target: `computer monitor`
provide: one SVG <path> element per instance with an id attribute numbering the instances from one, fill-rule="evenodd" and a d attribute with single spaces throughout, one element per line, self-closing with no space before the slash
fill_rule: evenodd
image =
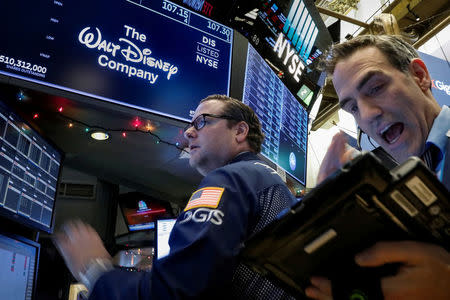
<path id="1" fill-rule="evenodd" d="M 0 299 L 17 300 L 29 300 L 33 299 L 37 274 L 40 249 L 40 245 L 34 242 L 19 236 L 0 234 Z"/>
<path id="2" fill-rule="evenodd" d="M 255 6 L 258 8 L 251 25 L 242 22 L 235 28 L 246 37 L 259 54 L 268 62 L 284 84 L 301 103 L 310 111 L 317 97 L 318 92 L 323 83 L 325 77 L 321 76 L 322 72 L 316 67 L 318 59 L 333 42 L 329 32 L 312 0 L 273 0 L 269 1 L 261 1 Z M 305 87 L 311 91 L 310 93 Z"/>
<path id="3" fill-rule="evenodd" d="M 140 193 L 133 193 L 120 194 L 119 199 L 119 204 L 126 224 L 129 231 L 153 230 L 155 227 L 155 221 L 157 218 L 168 217 L 171 215 L 170 210 L 170 205 L 162 202 Z"/>
<path id="4" fill-rule="evenodd" d="M 31 228 L 51 233 L 54 226 L 54 211 L 57 185 L 63 158 L 63 152 L 35 130 L 0 99 L 0 216 L 9 218 Z"/>
<path id="5" fill-rule="evenodd" d="M 2 40 L 0 47 L 0 74 L 38 84 L 41 89 L 45 86 L 70 92 L 130 107 L 136 108 L 186 121 L 190 120 L 199 100 L 211 94 L 228 94 L 231 68 L 232 29 L 172 2 L 167 0 L 159 1 L 130 0 L 126 1 L 90 0 L 42 2 L 27 0 L 22 2 L 12 1 L 2 2 L 2 10 L 7 11 L 20 11 L 20 17 L 28 22 L 18 22 L 14 14 L 2 14 L 0 21 L 0 33 Z"/>
<path id="6" fill-rule="evenodd" d="M 177 218 L 172 218 L 168 219 L 160 219 L 156 220 L 155 244 L 155 258 L 160 259 L 168 255 L 170 251 L 169 240 L 170 234 L 176 222 Z"/>
<path id="7" fill-rule="evenodd" d="M 242 101 L 253 109 L 260 120 L 265 137 L 261 153 L 283 169 L 302 184 L 305 185 L 306 177 L 306 170 L 308 111 L 299 102 L 276 75 L 265 61 L 256 51 L 251 44 L 248 44 L 247 60 L 246 65 Z"/>

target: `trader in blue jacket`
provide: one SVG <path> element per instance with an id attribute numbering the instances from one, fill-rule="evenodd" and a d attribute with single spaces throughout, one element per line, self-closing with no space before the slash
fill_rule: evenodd
<path id="1" fill-rule="evenodd" d="M 198 170 L 204 177 L 198 188 L 192 195 L 186 207 L 179 216 L 169 239 L 170 251 L 169 255 L 155 262 L 151 272 L 133 273 L 113 268 L 110 257 L 97 234 L 90 226 L 78 222 L 66 225 L 64 230 L 57 234 L 55 242 L 75 278 L 84 283 L 90 291 L 90 299 L 187 299 L 191 298 L 268 299 L 286 299 L 291 297 L 266 279 L 259 276 L 240 262 L 238 256 L 244 241 L 253 234 L 259 231 L 275 218 L 283 210 L 290 207 L 294 203 L 295 199 L 275 170 L 259 159 L 256 154 L 260 152 L 263 139 L 260 122 L 254 112 L 240 101 L 221 95 L 212 95 L 202 100 L 196 110 L 192 121 L 185 130 L 185 137 L 189 140 L 190 165 Z"/>

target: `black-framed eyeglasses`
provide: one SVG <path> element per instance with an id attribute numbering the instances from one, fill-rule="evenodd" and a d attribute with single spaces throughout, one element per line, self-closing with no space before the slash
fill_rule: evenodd
<path id="1" fill-rule="evenodd" d="M 184 128 L 184 132 L 185 132 L 190 128 L 193 126 L 196 130 L 199 130 L 203 128 L 206 124 L 205 116 L 206 117 L 218 118 L 222 119 L 235 120 L 235 118 L 231 116 L 227 115 L 219 115 L 204 113 L 205 114 L 201 114 L 198 116 L 190 123 Z"/>

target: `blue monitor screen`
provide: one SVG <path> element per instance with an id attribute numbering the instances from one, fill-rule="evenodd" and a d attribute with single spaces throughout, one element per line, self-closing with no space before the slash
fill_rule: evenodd
<path id="1" fill-rule="evenodd" d="M 33 129 L 4 103 L 0 101 L 0 216 L 4 216 L 35 229 L 51 232 L 53 228 L 54 205 L 59 174 L 62 164 L 63 153 Z"/>
<path id="2" fill-rule="evenodd" d="M 39 256 L 39 245 L 35 243 L 19 237 L 16 238 L 0 235 L 0 299 L 19 300 L 31 300 L 33 297 L 33 289 L 34 289 L 37 270 L 36 266 Z"/>
<path id="3" fill-rule="evenodd" d="M 4 11 L 20 11 L 20 18 L 27 22 L 18 22 L 15 13 L 4 14 L 0 21 L 0 33 L 2 37 L 0 48 L 0 74 L 17 78 L 116 103 L 141 109 L 182 120 L 189 120 L 200 99 L 212 94 L 228 94 L 229 86 L 232 39 L 232 29 L 166 0 L 151 1 L 147 0 L 91 1 L 86 0 L 72 1 L 49 1 L 45 2 L 27 0 L 2 2 Z"/>
<path id="4" fill-rule="evenodd" d="M 256 113 L 262 124 L 262 129 L 265 135 L 265 139 L 263 144 L 261 153 L 283 169 L 305 186 L 306 172 L 307 132 L 308 114 L 306 110 L 286 87 L 252 46 L 249 43 L 248 47 L 243 96 L 243 102 L 251 107 Z"/>

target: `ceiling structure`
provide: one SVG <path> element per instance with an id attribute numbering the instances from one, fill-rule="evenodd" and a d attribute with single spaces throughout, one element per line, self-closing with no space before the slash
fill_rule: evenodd
<path id="1" fill-rule="evenodd" d="M 379 7 L 375 9 L 372 15 L 360 19 L 356 19 L 349 16 L 352 11 L 358 10 L 360 6 L 364 5 L 364 1 L 356 0 L 321 0 L 315 2 L 318 9 L 322 14 L 322 18 L 325 20 L 330 16 L 358 25 L 362 29 L 355 32 L 347 32 L 343 34 L 358 35 L 370 32 L 370 27 L 373 23 L 373 18 L 382 13 L 388 13 L 393 15 L 397 21 L 401 32 L 411 37 L 414 43 L 420 40 L 431 31 L 441 28 L 449 24 L 450 8 L 450 1 L 444 0 L 405 0 L 383 1 L 378 1 Z"/>
<path id="2" fill-rule="evenodd" d="M 103 180 L 142 192 L 156 198 L 166 200 L 182 206 L 203 176 L 190 167 L 185 152 L 180 150 L 187 145 L 182 133 L 185 123 L 129 108 L 90 98 L 42 87 L 31 86 L 25 89 L 22 82 L 19 87 L 14 84 L 0 84 L 0 99 L 8 104 L 44 136 L 49 139 L 66 154 L 63 165 L 97 177 Z M 90 131 L 103 128 L 111 137 L 105 141 L 98 141 L 90 138 Z M 17 96 L 20 91 L 23 99 L 19 101 Z M 36 114 L 40 116 L 36 119 L 32 118 Z"/>

